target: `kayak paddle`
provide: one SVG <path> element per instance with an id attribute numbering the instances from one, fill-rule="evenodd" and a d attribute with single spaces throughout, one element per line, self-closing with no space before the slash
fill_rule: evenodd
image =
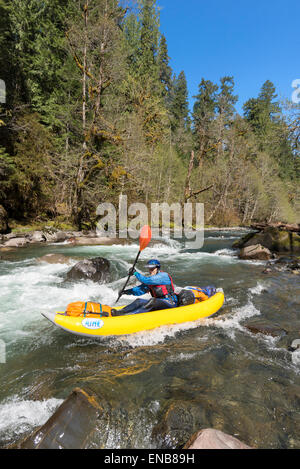
<path id="1" fill-rule="evenodd" d="M 151 239 L 152 235 L 151 228 L 147 225 L 146 225 L 141 229 L 140 238 L 140 249 L 134 263 L 132 268 L 130 269 L 132 270 L 134 269 L 138 261 L 139 257 L 141 253 L 148 245 Z M 118 298 L 116 302 L 117 303 L 123 294 L 132 275 L 133 274 L 129 273 L 127 280 L 124 286 L 120 292 Z"/>

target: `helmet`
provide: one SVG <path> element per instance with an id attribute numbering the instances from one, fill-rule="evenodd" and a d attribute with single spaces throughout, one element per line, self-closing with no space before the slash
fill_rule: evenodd
<path id="1" fill-rule="evenodd" d="M 152 269 L 158 268 L 159 270 L 161 267 L 161 265 L 159 261 L 155 259 L 151 259 L 153 260 L 149 260 L 147 264 L 147 268 Z"/>

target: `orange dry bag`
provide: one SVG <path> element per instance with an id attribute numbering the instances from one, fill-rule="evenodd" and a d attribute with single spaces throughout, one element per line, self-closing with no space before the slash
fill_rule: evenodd
<path id="1" fill-rule="evenodd" d="M 95 317 L 95 318 L 103 316 L 111 315 L 111 307 L 97 303 L 91 302 L 75 302 L 71 303 L 67 306 L 66 313 L 68 316 L 77 317 Z"/>

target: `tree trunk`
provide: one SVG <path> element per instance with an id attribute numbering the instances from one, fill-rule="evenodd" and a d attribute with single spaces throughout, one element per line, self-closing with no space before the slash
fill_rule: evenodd
<path id="1" fill-rule="evenodd" d="M 82 119 L 83 145 L 78 167 L 76 179 L 76 183 L 74 201 L 74 207 L 75 223 L 80 231 L 82 227 L 82 185 L 84 178 L 84 171 L 83 167 L 85 155 L 87 150 L 86 133 L 86 114 L 87 110 L 86 107 L 87 85 L 87 53 L 88 31 L 87 33 L 88 26 L 89 0 L 86 0 L 84 7 L 84 21 L 85 39 L 83 53 L 83 66 L 82 89 Z"/>
<path id="2" fill-rule="evenodd" d="M 192 172 L 194 166 L 195 154 L 193 150 L 191 153 L 191 155 L 188 170 L 185 186 L 184 197 L 184 203 L 186 203 L 190 197 L 191 193 L 191 187 L 190 183 Z"/>

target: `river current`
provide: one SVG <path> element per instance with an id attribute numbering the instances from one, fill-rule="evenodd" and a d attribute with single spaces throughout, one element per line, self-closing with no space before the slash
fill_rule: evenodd
<path id="1" fill-rule="evenodd" d="M 192 323 L 165 327 L 124 337 L 93 340 L 77 337 L 55 327 L 42 316 L 41 312 L 64 310 L 68 303 L 80 300 L 90 300 L 112 305 L 137 254 L 138 245 L 118 246 L 73 246 L 69 244 L 34 246 L 3 254 L 0 266 L 0 343 L 5 349 L 5 363 L 0 363 L 0 447 L 21 440 L 29 432 L 44 423 L 75 387 L 87 387 L 96 393 L 100 402 L 105 402 L 106 417 L 96 430 L 88 446 L 92 448 L 149 448 L 157 446 L 153 438 L 156 427 L 171 404 L 182 406 L 193 414 L 195 429 L 216 428 L 237 437 L 249 445 L 258 448 L 300 448 L 300 352 L 290 352 L 287 347 L 289 334 L 300 333 L 300 277 L 291 273 L 275 272 L 263 274 L 264 262 L 240 261 L 231 247 L 234 240 L 244 233 L 237 231 L 206 231 L 204 248 L 197 251 L 187 251 L 181 241 L 166 239 L 143 252 L 138 265 L 139 271 L 145 271 L 145 261 L 152 257 L 160 259 L 164 270 L 171 274 L 177 286 L 197 285 L 202 286 L 213 285 L 224 290 L 226 301 L 222 309 L 213 317 Z M 37 260 L 46 254 L 55 252 L 70 256 L 72 265 L 82 258 L 105 257 L 111 261 L 112 282 L 104 285 L 88 282 L 66 283 L 65 275 L 71 266 L 64 264 L 50 264 Z M 244 326 L 253 319 L 277 326 L 288 332 L 287 336 L 273 337 L 252 333 Z M 169 447 L 175 447 L 179 444 L 175 437 L 169 441 Z M 128 304 L 133 298 L 122 297 L 121 304 Z"/>

